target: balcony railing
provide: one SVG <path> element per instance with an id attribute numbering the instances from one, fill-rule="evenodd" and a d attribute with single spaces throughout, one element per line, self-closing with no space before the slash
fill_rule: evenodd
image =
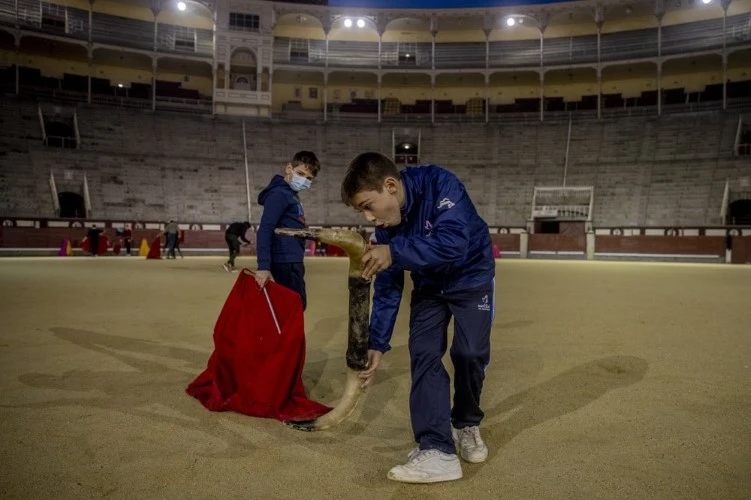
<path id="1" fill-rule="evenodd" d="M 382 42 L 380 49 L 377 42 L 329 41 L 328 48 L 325 41 L 277 37 L 274 41 L 274 63 L 337 68 L 377 68 L 381 68 L 430 69 L 464 69 L 525 68 L 540 67 L 540 39 L 483 42 L 449 43 Z M 92 12 L 91 38 L 93 42 L 151 51 L 167 52 L 210 57 L 214 52 L 213 30 L 157 23 L 155 40 L 154 22 L 125 18 L 99 12 Z M 662 27 L 660 53 L 665 56 L 722 49 L 724 43 L 728 47 L 751 43 L 751 13 L 726 17 L 724 34 L 722 18 Z M 89 14 L 87 10 L 34 0 L 19 0 L 16 11 L 16 0 L 0 0 L 0 23 L 20 26 L 25 29 L 53 34 L 88 41 L 89 33 Z M 658 28 L 603 34 L 600 38 L 601 62 L 658 57 Z M 542 62 L 544 66 L 597 63 L 597 35 L 584 35 L 573 37 L 544 38 L 542 44 Z"/>
<path id="2" fill-rule="evenodd" d="M 536 68 L 541 64 L 539 39 L 522 40 L 458 43 L 427 43 L 411 43 L 383 42 L 379 51 L 378 42 L 353 42 L 329 41 L 328 67 L 362 67 L 377 68 L 380 58 L 381 68 L 428 69 L 485 69 L 487 51 L 487 68 Z M 607 62 L 658 57 L 658 50 L 665 56 L 723 49 L 723 40 L 728 47 L 751 44 L 751 13 L 727 17 L 724 35 L 722 18 L 662 27 L 661 46 L 658 49 L 658 28 L 653 28 L 603 34 L 600 38 L 600 61 Z M 597 63 L 598 39 L 597 35 L 584 35 L 573 37 L 544 38 L 542 42 L 543 66 Z M 324 40 L 302 40 L 276 36 L 274 43 L 274 62 L 278 64 L 293 64 L 319 66 L 326 66 L 326 45 Z"/>
<path id="3" fill-rule="evenodd" d="M 92 12 L 91 37 L 92 42 L 150 51 L 156 50 L 160 52 L 170 52 L 205 57 L 212 57 L 214 52 L 213 30 L 174 25 L 157 22 L 156 39 L 155 41 L 154 22 L 116 16 L 99 12 Z M 38 0 L 18 0 L 18 11 L 17 16 L 15 0 L 0 0 L 0 24 L 17 25 L 24 29 L 63 36 L 68 38 L 89 41 L 89 12 L 86 10 L 42 2 Z"/>

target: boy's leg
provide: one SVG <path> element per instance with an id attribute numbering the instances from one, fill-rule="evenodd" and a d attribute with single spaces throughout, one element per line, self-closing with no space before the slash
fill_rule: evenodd
<path id="1" fill-rule="evenodd" d="M 452 437 L 450 421 L 450 378 L 441 360 L 447 349 L 447 329 L 451 315 L 445 300 L 437 295 L 424 295 L 413 291 L 411 299 L 410 326 L 408 345 L 409 345 L 412 382 L 410 397 L 410 411 L 414 436 L 421 450 L 436 449 L 449 454 L 455 454 L 456 450 Z"/>
<path id="2" fill-rule="evenodd" d="M 454 317 L 455 331 L 450 353 L 455 370 L 454 381 L 454 404 L 451 415 L 452 425 L 458 429 L 479 425 L 484 416 L 480 406 L 480 399 L 487 365 L 490 357 L 490 335 L 495 309 L 494 281 L 474 289 L 454 293 L 447 296 L 450 310 Z"/>
<path id="3" fill-rule="evenodd" d="M 285 263 L 271 264 L 271 273 L 276 283 L 286 287 L 296 292 L 301 296 L 303 308 L 304 311 L 307 305 L 307 301 L 304 278 L 304 263 Z"/>

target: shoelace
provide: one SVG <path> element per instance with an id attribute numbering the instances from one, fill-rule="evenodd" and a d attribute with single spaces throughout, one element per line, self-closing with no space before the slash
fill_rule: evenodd
<path id="1" fill-rule="evenodd" d="M 478 427 L 466 427 L 459 430 L 462 435 L 460 438 L 461 441 L 464 436 L 471 436 L 471 437 L 476 447 L 479 445 L 481 439 Z"/>
<path id="2" fill-rule="evenodd" d="M 410 463 L 414 463 L 425 457 L 436 455 L 439 453 L 437 450 L 429 449 L 431 450 L 420 450 L 410 455 L 409 460 Z"/>

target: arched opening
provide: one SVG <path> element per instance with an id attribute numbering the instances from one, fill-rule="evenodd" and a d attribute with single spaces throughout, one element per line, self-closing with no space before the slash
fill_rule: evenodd
<path id="1" fill-rule="evenodd" d="M 415 165 L 419 163 L 419 153 L 417 144 L 410 141 L 406 141 L 400 143 L 395 146 L 394 156 L 396 165 Z"/>
<path id="2" fill-rule="evenodd" d="M 71 192 L 60 192 L 58 196 L 60 211 L 59 217 L 64 218 L 85 218 L 86 214 L 85 203 L 83 197 L 79 194 Z"/>
<path id="3" fill-rule="evenodd" d="M 751 224 L 751 199 L 740 199 L 729 203 L 727 219 L 726 223 L 730 225 L 747 225 Z"/>
<path id="4" fill-rule="evenodd" d="M 230 88 L 237 90 L 253 91 L 257 91 L 258 78 L 257 73 L 257 60 L 255 54 L 248 49 L 241 48 L 234 51 L 231 57 L 230 72 Z"/>
<path id="5" fill-rule="evenodd" d="M 70 125 L 57 121 L 51 121 L 46 123 L 45 122 L 46 138 L 45 142 L 46 146 L 64 148 L 75 149 L 77 145 L 74 131 Z"/>

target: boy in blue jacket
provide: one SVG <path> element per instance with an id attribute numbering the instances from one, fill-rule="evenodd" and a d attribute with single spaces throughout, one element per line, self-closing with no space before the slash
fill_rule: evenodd
<path id="1" fill-rule="evenodd" d="M 376 245 L 370 247 L 362 259 L 363 276 L 366 280 L 376 275 L 370 325 L 369 366 L 361 375 L 365 386 L 369 385 L 384 353 L 388 350 L 402 294 L 405 270 L 410 271 L 414 286 L 410 303 L 410 328 L 408 341 L 411 363 L 412 386 L 410 397 L 410 412 L 414 437 L 419 446 L 409 453 L 407 463 L 390 469 L 388 479 L 412 483 L 428 483 L 460 479 L 463 471 L 455 450 L 468 462 L 477 463 L 487 460 L 488 450 L 480 435 L 479 425 L 484 415 L 480 407 L 480 397 L 490 354 L 490 333 L 494 315 L 494 287 L 495 265 L 488 227 L 478 214 L 463 185 L 452 173 L 436 165 L 426 165 L 399 171 L 392 161 L 379 153 L 364 153 L 352 160 L 342 184 L 342 199 L 376 225 Z M 453 408 L 450 399 L 450 379 L 441 361 L 447 347 L 447 328 L 452 315 L 456 324 L 450 354 L 455 370 Z"/>
<path id="2" fill-rule="evenodd" d="M 275 228 L 290 228 L 297 229 L 306 227 L 304 211 L 297 193 L 310 188 L 320 169 L 320 164 L 315 154 L 309 151 L 299 151 L 285 167 L 284 175 L 275 175 L 268 186 L 259 194 L 258 201 L 264 208 L 257 235 L 257 256 L 258 268 L 255 274 L 258 285 L 263 287 L 269 279 L 295 291 L 301 296 L 304 310 L 307 304 L 304 278 L 304 264 L 305 240 L 274 234 Z"/>

